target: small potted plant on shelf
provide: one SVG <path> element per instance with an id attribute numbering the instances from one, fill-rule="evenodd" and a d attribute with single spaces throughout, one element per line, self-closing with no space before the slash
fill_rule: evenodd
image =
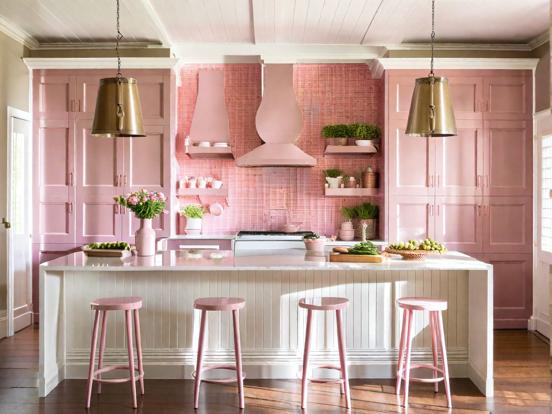
<path id="1" fill-rule="evenodd" d="M 379 209 L 377 205 L 368 202 L 359 205 L 355 207 L 355 215 L 359 222 L 357 228 L 357 234 L 361 239 L 365 239 L 369 240 L 377 238 L 377 220 L 379 213 Z M 362 233 L 365 231 L 365 234 Z"/>
<path id="2" fill-rule="evenodd" d="M 355 207 L 342 207 L 341 212 L 342 215 L 345 219 L 344 223 L 343 221 L 339 232 L 339 238 L 344 241 L 349 241 L 354 240 L 354 229 L 352 221 L 356 216 L 356 212 Z"/>
<path id="3" fill-rule="evenodd" d="M 381 131 L 379 127 L 375 125 L 371 124 L 363 123 L 358 124 L 352 124 L 356 126 L 355 127 L 353 135 L 355 139 L 355 144 L 358 146 L 374 146 L 378 143 L 381 136 Z"/>
<path id="4" fill-rule="evenodd" d="M 326 169 L 324 172 L 326 181 L 328 184 L 329 188 L 339 188 L 341 185 L 343 178 L 343 173 L 340 169 L 334 168 L 332 169 Z"/>
<path id="5" fill-rule="evenodd" d="M 345 124 L 338 124 L 334 125 L 327 125 L 323 127 L 322 131 L 322 135 L 327 139 L 331 139 L 334 145 L 341 145 L 339 146 L 347 145 L 348 139 L 351 135 L 350 134 L 350 128 Z"/>
<path id="6" fill-rule="evenodd" d="M 153 256 L 156 252 L 156 235 L 155 231 L 152 227 L 152 219 L 165 212 L 166 198 L 164 194 L 160 192 L 150 192 L 144 189 L 125 195 L 114 196 L 114 201 L 123 207 L 131 210 L 140 221 L 140 226 L 135 235 L 135 243 L 138 256 Z"/>
<path id="7" fill-rule="evenodd" d="M 186 234 L 200 234 L 202 227 L 202 221 L 205 211 L 203 207 L 199 204 L 189 204 L 180 210 L 180 214 L 186 218 L 186 225 L 185 230 Z"/>
<path id="8" fill-rule="evenodd" d="M 305 235 L 303 240 L 307 251 L 324 252 L 326 240 L 326 238 L 316 233 Z"/>

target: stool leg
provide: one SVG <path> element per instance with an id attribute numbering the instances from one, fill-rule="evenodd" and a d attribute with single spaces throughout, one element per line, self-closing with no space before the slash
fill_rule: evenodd
<path id="1" fill-rule="evenodd" d="M 307 402 L 307 396 L 308 392 L 307 385 L 307 380 L 309 364 L 310 341 L 311 329 L 312 314 L 312 310 L 308 309 L 307 312 L 307 317 L 306 328 L 305 341 L 303 361 L 302 378 L 301 389 L 301 408 L 306 408 Z"/>
<path id="2" fill-rule="evenodd" d="M 105 348 L 106 336 L 107 311 L 101 311 L 102 317 L 101 324 L 100 345 L 99 352 L 98 367 L 99 371 L 103 366 L 103 360 Z M 98 381 L 97 388 L 97 393 L 101 395 L 101 389 L 102 383 Z M 98 374 L 98 378 L 101 379 L 101 374 Z"/>
<path id="3" fill-rule="evenodd" d="M 132 330 L 130 310 L 125 310 L 125 321 L 126 327 L 127 345 L 129 365 L 130 380 L 133 402 L 133 407 L 137 408 L 136 388 L 134 362 L 133 347 L 132 334 Z"/>
<path id="4" fill-rule="evenodd" d="M 200 333 L 199 331 L 198 349 L 196 367 L 196 375 L 194 387 L 194 408 L 197 409 L 199 405 L 199 392 L 201 379 L 203 356 L 204 339 L 206 318 L 207 311 L 203 310 L 201 312 Z"/>
<path id="5" fill-rule="evenodd" d="M 405 343 L 406 347 L 405 375 L 404 376 L 404 392 L 403 405 L 405 408 L 408 407 L 409 388 L 410 372 L 411 361 L 412 339 L 412 325 L 413 311 L 409 310 L 404 311 L 408 313 L 407 318 L 408 322 L 408 326 Z"/>
<path id="6" fill-rule="evenodd" d="M 438 340 L 437 342 L 438 335 L 437 326 L 436 313 L 432 311 L 430 313 L 429 311 L 432 342 L 433 366 L 438 369 Z M 433 378 L 436 378 L 438 376 L 438 372 L 435 368 L 433 371 Z M 438 382 L 435 382 L 434 387 L 434 392 L 437 393 L 438 391 Z"/>
<path id="7" fill-rule="evenodd" d="M 404 368 L 404 360 L 405 344 L 406 332 L 408 327 L 407 316 L 407 311 L 403 309 L 403 314 L 399 346 L 398 357 L 396 387 L 396 395 L 400 395 L 402 375 L 402 372 Z"/>
<path id="8" fill-rule="evenodd" d="M 451 394 L 450 391 L 449 375 L 447 354 L 445 340 L 443 324 L 442 316 L 442 312 L 439 311 L 436 316 L 438 322 L 439 340 L 441 352 L 444 374 L 444 383 L 447 400 L 448 407 L 452 408 Z"/>
<path id="9" fill-rule="evenodd" d="M 351 408 L 351 401 L 349 384 L 347 366 L 345 345 L 342 322 L 342 310 L 336 310 L 337 333 L 338 339 L 339 355 L 340 359 L 341 375 L 343 382 L 344 391 L 346 400 L 346 408 Z"/>
<path id="10" fill-rule="evenodd" d="M 141 376 L 139 380 L 141 389 L 141 394 L 144 395 L 144 374 L 142 354 L 141 334 L 139 316 L 139 310 L 137 309 L 133 311 L 134 315 L 134 321 L 135 337 L 137 353 L 138 369 Z"/>
<path id="11" fill-rule="evenodd" d="M 240 409 L 244 409 L 244 402 L 243 379 L 242 365 L 241 352 L 240 335 L 239 324 L 239 310 L 233 310 L 232 313 L 233 319 L 234 341 L 234 346 L 236 365 L 236 370 L 238 386 L 239 399 Z"/>
<path id="12" fill-rule="evenodd" d="M 90 359 L 89 364 L 88 378 L 87 387 L 87 391 L 86 408 L 90 408 L 91 396 L 92 392 L 94 369 L 94 362 L 96 350 L 98 329 L 99 321 L 99 311 L 96 309 L 95 313 L 91 343 Z"/>

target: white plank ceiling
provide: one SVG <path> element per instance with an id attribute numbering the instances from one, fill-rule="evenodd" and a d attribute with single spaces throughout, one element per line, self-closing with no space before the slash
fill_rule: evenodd
<path id="1" fill-rule="evenodd" d="M 257 44 L 268 43 L 396 45 L 407 42 L 427 42 L 430 29 L 431 0 L 121 0 L 121 27 L 127 41 L 161 43 L 167 46 L 194 43 L 236 43 Z M 549 0 L 437 0 L 437 33 L 439 42 L 488 43 L 527 43 L 549 28 Z M 115 0 L 0 0 L 0 23 L 40 44 L 56 42 L 80 44 L 114 39 Z"/>

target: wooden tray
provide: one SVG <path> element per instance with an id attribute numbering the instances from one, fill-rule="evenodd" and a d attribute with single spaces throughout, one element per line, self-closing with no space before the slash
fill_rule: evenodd
<path id="1" fill-rule="evenodd" d="M 432 251 L 418 250 L 396 250 L 388 248 L 384 252 L 395 255 L 399 255 L 405 260 L 424 260 L 426 255 L 437 254 L 437 253 Z"/>
<path id="2" fill-rule="evenodd" d="M 381 263 L 384 261 L 384 257 L 380 255 L 361 255 L 338 253 L 331 253 L 329 257 L 331 262 L 341 262 L 364 263 Z"/>
<path id="3" fill-rule="evenodd" d="M 81 248 L 85 255 L 92 257 L 117 257 L 124 258 L 132 255 L 132 250 L 110 249 L 91 249 L 86 245 Z"/>

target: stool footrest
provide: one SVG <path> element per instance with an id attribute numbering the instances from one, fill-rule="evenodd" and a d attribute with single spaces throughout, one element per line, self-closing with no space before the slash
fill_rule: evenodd
<path id="1" fill-rule="evenodd" d="M 92 377 L 93 381 L 104 383 L 120 383 L 132 381 L 130 377 L 118 378 L 114 378 L 108 379 L 98 378 L 98 375 L 103 373 L 110 372 L 116 370 L 130 370 L 130 367 L 127 365 L 110 365 L 94 371 Z M 135 368 L 136 374 L 134 381 L 137 381 L 144 377 L 144 373 L 139 371 L 139 368 Z"/>
<path id="2" fill-rule="evenodd" d="M 229 370 L 238 371 L 235 365 L 218 364 L 216 365 L 212 365 L 204 367 L 200 370 L 202 374 L 207 371 L 217 369 Z M 201 378 L 201 382 L 212 383 L 229 383 L 238 381 L 237 377 L 229 377 L 231 378 L 215 379 L 209 379 Z M 197 371 L 193 371 L 191 375 L 195 379 L 197 375 Z M 242 378 L 246 378 L 245 372 L 242 371 Z"/>
<path id="3" fill-rule="evenodd" d="M 340 378 L 307 378 L 307 381 L 314 383 L 339 383 L 340 385 L 344 381 Z M 325 365 L 320 365 L 312 367 L 313 371 L 315 369 L 329 369 L 334 370 L 341 371 L 341 368 L 339 366 L 330 364 L 323 364 Z M 302 378 L 301 372 L 300 371 L 297 375 L 298 379 L 301 380 Z"/>
<path id="4" fill-rule="evenodd" d="M 445 379 L 445 374 L 444 370 L 438 367 L 434 366 L 430 364 L 413 364 L 410 366 L 410 370 L 414 369 L 421 368 L 429 369 L 433 371 L 437 371 L 443 375 L 443 376 L 432 378 L 426 378 L 410 377 L 410 381 L 428 383 L 434 383 L 446 380 Z M 406 371 L 406 366 L 401 372 L 397 371 L 397 376 L 404 380 L 404 376 Z"/>

